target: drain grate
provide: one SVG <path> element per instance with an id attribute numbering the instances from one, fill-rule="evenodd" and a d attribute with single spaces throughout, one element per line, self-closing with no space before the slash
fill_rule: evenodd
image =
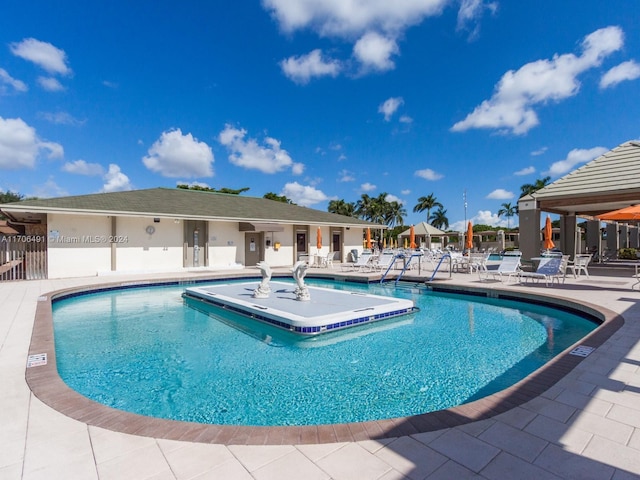
<path id="1" fill-rule="evenodd" d="M 586 357 L 596 349 L 594 347 L 584 346 L 579 346 L 575 348 L 569 354 L 582 357 Z"/>

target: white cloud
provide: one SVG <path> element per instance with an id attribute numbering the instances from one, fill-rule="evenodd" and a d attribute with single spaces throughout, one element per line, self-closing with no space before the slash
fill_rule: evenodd
<path id="1" fill-rule="evenodd" d="M 42 198 L 47 198 L 67 196 L 68 192 L 54 181 L 53 177 L 49 177 L 45 183 L 40 185 L 35 185 L 32 193 L 26 196 Z"/>
<path id="2" fill-rule="evenodd" d="M 368 182 L 365 183 L 360 185 L 360 190 L 364 192 L 369 192 L 374 190 L 378 187 L 377 186 Z"/>
<path id="3" fill-rule="evenodd" d="M 55 78 L 51 77 L 42 77 L 42 76 L 37 79 L 38 84 L 45 90 L 54 92 L 57 91 L 62 91 L 66 88 Z"/>
<path id="4" fill-rule="evenodd" d="M 463 131 L 473 128 L 503 129 L 516 134 L 523 134 L 540 123 L 533 107 L 553 101 L 559 101 L 577 94 L 580 86 L 577 76 L 589 69 L 599 66 L 605 57 L 623 47 L 623 31 L 618 27 L 608 27 L 596 31 L 586 36 L 582 43 L 582 54 L 578 56 L 571 54 L 556 55 L 550 60 L 540 60 L 526 64 L 516 71 L 511 70 L 505 73 L 495 88 L 495 92 L 491 98 L 482 102 L 478 107 L 463 120 L 453 125 L 451 131 Z"/>
<path id="5" fill-rule="evenodd" d="M 401 191 L 401 194 L 407 196 L 405 195 L 409 195 L 411 192 L 411 190 L 410 189 L 406 189 Z"/>
<path id="6" fill-rule="evenodd" d="M 395 195 L 391 194 L 387 194 L 386 198 L 384 199 L 388 202 L 396 202 L 402 205 L 406 204 L 406 201 L 400 198 Z"/>
<path id="7" fill-rule="evenodd" d="M 378 112 L 383 114 L 385 121 L 389 122 L 393 115 L 402 104 L 404 104 L 404 101 L 402 97 L 391 97 L 383 102 L 378 108 Z"/>
<path id="8" fill-rule="evenodd" d="M 354 173 L 345 169 L 338 173 L 338 182 L 350 182 L 355 181 L 355 178 Z"/>
<path id="9" fill-rule="evenodd" d="M 19 80 L 15 79 L 4 69 L 0 68 L 0 95 L 7 93 L 7 86 L 16 91 L 20 92 L 24 92 L 28 91 L 27 85 L 23 82 Z"/>
<path id="10" fill-rule="evenodd" d="M 600 82 L 600 88 L 606 88 L 614 86 L 621 82 L 633 80 L 640 78 L 640 65 L 633 60 L 629 60 L 618 65 L 612 68 L 603 75 Z"/>
<path id="11" fill-rule="evenodd" d="M 450 0 L 318 0 L 263 0 L 262 4 L 278 23 L 282 31 L 289 34 L 299 30 L 310 29 L 322 37 L 342 39 L 348 41 L 358 39 L 353 49 L 353 55 L 360 62 L 365 72 L 374 70 L 385 71 L 395 67 L 390 56 L 400 54 L 397 42 L 407 28 L 419 24 L 427 17 L 438 15 L 450 4 Z"/>
<path id="12" fill-rule="evenodd" d="M 532 156 L 538 156 L 543 154 L 549 149 L 546 146 L 532 152 L 531 153 Z"/>
<path id="13" fill-rule="evenodd" d="M 353 52 L 356 59 L 362 64 L 365 71 L 371 70 L 386 71 L 395 68 L 395 64 L 391 59 L 392 55 L 399 55 L 399 49 L 395 39 L 373 32 L 368 32 L 357 41 L 353 48 Z"/>
<path id="14" fill-rule="evenodd" d="M 457 30 L 470 30 L 469 39 L 471 40 L 476 39 L 479 34 L 479 22 L 486 10 L 488 10 L 492 13 L 495 13 L 498 7 L 497 2 L 492 2 L 486 3 L 482 0 L 461 0 L 461 4 L 458 12 L 457 23 Z"/>
<path id="15" fill-rule="evenodd" d="M 87 121 L 76 119 L 70 114 L 66 112 L 39 112 L 38 117 L 48 121 L 53 124 L 66 125 L 78 126 L 82 125 Z"/>
<path id="16" fill-rule="evenodd" d="M 607 152 L 609 149 L 602 147 L 596 147 L 589 149 L 575 149 L 571 150 L 565 159 L 553 163 L 547 173 L 552 176 L 559 176 L 572 170 L 576 165 L 590 161 Z"/>
<path id="17" fill-rule="evenodd" d="M 281 61 L 280 66 L 284 74 L 290 79 L 296 83 L 303 84 L 307 84 L 312 78 L 326 76 L 336 77 L 341 72 L 341 63 L 337 60 L 323 58 L 321 49 L 316 49 L 305 55 L 293 56 Z"/>
<path id="18" fill-rule="evenodd" d="M 133 187 L 130 182 L 128 176 L 121 172 L 121 170 L 119 166 L 115 164 L 110 164 L 108 171 L 103 178 L 105 182 L 102 191 L 107 192 L 123 191 L 132 190 Z"/>
<path id="19" fill-rule="evenodd" d="M 180 129 L 174 129 L 162 133 L 160 137 L 148 150 L 148 156 L 143 157 L 142 161 L 149 170 L 170 178 L 183 177 L 210 177 L 214 175 L 212 166 L 214 158 L 211 148 L 205 143 L 199 141 L 190 134 L 183 135 Z"/>
<path id="20" fill-rule="evenodd" d="M 219 135 L 219 142 L 226 147 L 230 152 L 229 159 L 232 164 L 248 169 L 254 169 L 269 174 L 277 173 L 286 169 L 291 168 L 293 174 L 301 174 L 304 170 L 304 164 L 298 163 L 294 163 L 286 150 L 280 149 L 281 142 L 271 137 L 265 137 L 263 146 L 259 145 L 255 139 L 245 139 L 247 131 L 243 129 L 238 129 L 227 124 L 224 129 Z"/>
<path id="21" fill-rule="evenodd" d="M 93 176 L 103 175 L 104 171 L 103 167 L 99 164 L 95 163 L 88 163 L 84 160 L 77 160 L 72 162 L 67 162 L 63 165 L 62 170 L 68 173 L 76 174 L 80 175 Z"/>
<path id="22" fill-rule="evenodd" d="M 427 168 L 428 169 L 423 169 L 415 171 L 414 175 L 425 179 L 428 180 L 434 181 L 443 178 L 443 175 L 436 172 L 431 169 Z"/>
<path id="23" fill-rule="evenodd" d="M 529 175 L 535 173 L 536 169 L 535 167 L 531 166 L 527 167 L 526 167 L 518 171 L 514 172 L 514 175 L 518 176 L 522 176 Z"/>
<path id="24" fill-rule="evenodd" d="M 413 118 L 410 118 L 412 117 L 406 115 L 402 115 L 399 119 L 400 122 L 402 123 L 409 124 L 413 123 Z"/>
<path id="25" fill-rule="evenodd" d="M 22 119 L 18 118 L 14 119 L 5 119 L 0 116 L 0 168 L 5 169 L 34 168 L 38 157 L 41 151 L 45 149 L 48 158 L 58 158 L 63 156 L 64 153 L 62 145 L 52 142 L 46 142 L 39 139 L 34 128 L 25 123 Z"/>
<path id="26" fill-rule="evenodd" d="M 72 73 L 71 69 L 68 67 L 66 53 L 62 50 L 52 45 L 51 43 L 43 42 L 33 38 L 27 38 L 20 42 L 15 42 L 10 44 L 10 49 L 13 54 L 37 65 L 52 74 L 67 75 Z"/>
<path id="27" fill-rule="evenodd" d="M 295 203 L 302 206 L 310 206 L 325 201 L 329 200 L 329 197 L 327 196 L 321 191 L 311 186 L 305 186 L 296 182 L 292 182 L 285 185 L 280 195 L 284 195 Z"/>
<path id="28" fill-rule="evenodd" d="M 357 0 L 262 0 L 264 6 L 278 22 L 282 30 L 289 32 L 306 28 L 311 28 L 321 36 L 349 38 L 359 35 L 373 28 L 385 32 L 399 32 L 410 26 L 419 24 L 425 17 L 440 14 L 443 9 L 449 2 L 448 0 L 371 0 L 367 1 Z"/>
<path id="29" fill-rule="evenodd" d="M 497 189 L 489 193 L 486 197 L 487 199 L 491 199 L 502 200 L 511 199 L 514 197 L 514 193 L 503 189 Z"/>

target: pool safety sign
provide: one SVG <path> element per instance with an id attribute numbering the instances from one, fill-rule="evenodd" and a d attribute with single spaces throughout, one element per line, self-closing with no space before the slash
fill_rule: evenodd
<path id="1" fill-rule="evenodd" d="M 572 355 L 583 357 L 587 357 L 588 355 L 594 351 L 594 347 L 584 346 L 581 345 L 573 349 L 570 353 Z"/>
<path id="2" fill-rule="evenodd" d="M 47 353 L 41 353 L 39 354 L 28 355 L 27 369 L 32 367 L 46 365 L 47 363 Z"/>

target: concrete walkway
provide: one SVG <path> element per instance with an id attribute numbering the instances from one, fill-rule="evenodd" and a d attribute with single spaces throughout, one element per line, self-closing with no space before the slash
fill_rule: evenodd
<path id="1" fill-rule="evenodd" d="M 476 275 L 454 274 L 442 284 L 506 289 L 513 293 L 532 292 L 597 304 L 622 315 L 626 323 L 556 384 L 534 399 L 497 416 L 457 427 L 393 438 L 355 442 L 264 446 L 207 444 L 129 435 L 85 424 L 55 411 L 33 395 L 25 381 L 25 367 L 37 303 L 40 296 L 54 290 L 116 281 L 135 281 L 154 278 L 151 274 L 0 283 L 0 478 L 5 479 L 264 479 L 336 479 L 480 479 L 533 478 L 620 480 L 640 477 L 640 292 L 630 290 L 634 280 L 629 277 L 594 276 L 576 279 L 568 278 L 566 284 L 550 288 L 539 285 L 481 284 Z"/>

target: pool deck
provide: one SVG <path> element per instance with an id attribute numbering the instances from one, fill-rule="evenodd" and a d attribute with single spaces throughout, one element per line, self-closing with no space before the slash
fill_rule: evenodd
<path id="1" fill-rule="evenodd" d="M 0 283 L 0 379 L 2 391 L 0 399 L 0 478 L 13 479 L 279 479 L 353 479 L 362 480 L 478 478 L 483 479 L 528 478 L 630 479 L 640 477 L 640 292 L 632 290 L 632 271 L 605 272 L 590 268 L 591 279 L 568 277 L 565 284 L 546 288 L 543 283 L 526 285 L 480 281 L 476 274 L 457 273 L 438 276 L 435 287 L 466 289 L 483 288 L 494 294 L 521 295 L 540 294 L 601 307 L 616 326 L 584 343 L 597 347 L 587 358 L 564 355 L 554 368 L 525 382 L 527 388 L 512 389 L 501 396 L 511 398 L 511 409 L 504 400 L 493 414 L 485 414 L 497 404 L 485 405 L 481 420 L 473 421 L 473 413 L 466 410 L 467 419 L 452 427 L 418 426 L 405 418 L 380 427 L 386 431 L 366 435 L 349 424 L 331 426 L 331 437 L 288 443 L 285 432 L 275 428 L 260 446 L 218 438 L 209 443 L 123 433 L 131 426 L 121 425 L 120 431 L 75 419 L 87 412 L 70 411 L 68 416 L 48 406 L 32 393 L 24 377 L 36 312 L 44 294 L 64 289 L 115 282 L 132 282 L 158 279 L 247 274 L 260 275 L 256 268 L 243 271 L 185 272 L 170 274 L 136 274 L 81 278 Z M 335 275 L 380 277 L 375 274 L 341 273 L 339 267 L 329 270 L 311 270 L 307 276 L 329 272 Z M 431 271 L 423 271 L 422 280 L 431 276 Z"/>

